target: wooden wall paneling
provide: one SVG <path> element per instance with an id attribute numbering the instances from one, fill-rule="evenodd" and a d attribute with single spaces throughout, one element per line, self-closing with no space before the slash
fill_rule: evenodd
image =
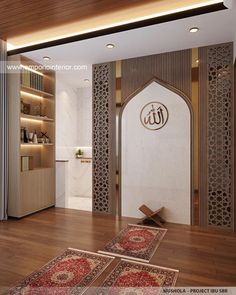
<path id="1" fill-rule="evenodd" d="M 234 132 L 234 146 L 233 150 L 234 154 L 233 156 L 234 170 L 234 230 L 236 233 L 236 160 L 235 152 L 236 146 L 236 121 L 235 117 L 236 111 L 236 101 L 235 103 L 236 95 L 236 59 L 234 62 L 234 78 L 233 76 L 234 82 L 234 94 L 233 105 L 234 115 L 232 116 L 233 120 Z"/>
<path id="2" fill-rule="evenodd" d="M 116 79 L 115 72 L 115 62 L 110 63 L 98 64 L 93 66 L 93 124 L 93 211 L 102 213 L 115 214 L 116 209 L 115 206 L 115 194 L 116 172 L 116 165 L 115 154 L 116 150 L 115 133 L 115 117 L 116 119 L 115 90 Z"/>
<path id="3" fill-rule="evenodd" d="M 53 167 L 48 169 L 37 169 L 30 171 L 21 172 L 21 192 L 22 198 L 20 206 L 21 208 L 19 213 L 19 217 L 29 214 L 54 205 L 55 201 L 54 199 L 55 191 L 55 186 L 53 185 L 55 177 L 55 173 Z"/>
<path id="4" fill-rule="evenodd" d="M 122 80 L 121 84 L 122 92 L 122 102 L 124 102 L 128 96 L 140 87 L 141 87 L 148 81 L 155 77 L 166 82 L 175 87 L 181 91 L 185 94 L 191 99 L 191 50 L 185 50 L 181 51 L 160 54 L 129 59 L 122 61 Z"/>
<path id="5" fill-rule="evenodd" d="M 199 190 L 200 212 L 200 225 L 205 226 L 207 225 L 207 197 L 208 193 L 207 178 L 208 161 L 207 156 L 207 128 L 208 96 L 208 87 L 207 80 L 208 82 L 207 67 L 207 51 L 206 47 L 202 48 L 199 48 L 199 108 L 199 166 Z"/>

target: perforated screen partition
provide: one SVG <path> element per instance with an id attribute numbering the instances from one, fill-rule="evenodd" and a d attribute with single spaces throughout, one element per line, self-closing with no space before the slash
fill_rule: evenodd
<path id="1" fill-rule="evenodd" d="M 233 48 L 232 43 L 223 44 L 206 47 L 200 49 L 200 87 L 201 91 L 200 102 L 203 118 L 200 122 L 201 126 L 201 137 L 202 143 L 201 157 L 204 157 L 201 174 L 202 181 L 201 182 L 202 188 L 206 194 L 206 198 L 203 199 L 202 213 L 204 217 L 204 223 L 209 226 L 215 226 L 229 229 L 233 227 L 233 137 L 233 110 L 232 106 L 233 100 Z"/>
<path id="2" fill-rule="evenodd" d="M 93 66 L 93 211 L 97 212 L 114 214 L 115 210 L 115 141 L 115 64 L 113 63 L 97 64 Z"/>

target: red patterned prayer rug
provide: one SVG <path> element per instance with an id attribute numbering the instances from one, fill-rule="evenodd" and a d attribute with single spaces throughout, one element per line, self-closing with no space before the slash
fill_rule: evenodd
<path id="1" fill-rule="evenodd" d="M 107 243 L 102 251 L 99 251 L 99 253 L 109 254 L 115 256 L 147 262 L 149 262 L 156 250 L 164 236 L 167 230 L 168 229 L 164 229 L 144 226 L 130 224 L 108 243 Z"/>
<path id="2" fill-rule="evenodd" d="M 4 294 L 13 295 L 56 295 L 79 294 L 83 293 L 89 286 L 105 269 L 112 261 L 114 258 L 107 256 L 80 250 L 72 249 L 67 249 L 63 254 L 55 258 L 44 266 L 38 271 L 35 272 L 25 279 L 15 287 L 14 287 Z"/>
<path id="3" fill-rule="evenodd" d="M 96 294 L 103 295 L 103 294 L 120 295 L 128 294 L 137 295 L 150 295 L 159 294 L 161 290 L 161 287 L 173 287 L 176 283 L 178 274 L 178 270 L 166 268 L 158 266 L 146 264 L 141 263 L 122 259 L 111 273 L 105 280 L 101 288 L 96 291 Z"/>

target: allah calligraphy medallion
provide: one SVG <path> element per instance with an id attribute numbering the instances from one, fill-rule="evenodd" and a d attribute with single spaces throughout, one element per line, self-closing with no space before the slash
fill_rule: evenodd
<path id="1" fill-rule="evenodd" d="M 167 108 L 162 103 L 158 102 L 150 102 L 143 107 L 140 114 L 140 118 L 142 125 L 146 128 L 150 130 L 156 130 L 160 129 L 167 123 L 169 115 Z"/>

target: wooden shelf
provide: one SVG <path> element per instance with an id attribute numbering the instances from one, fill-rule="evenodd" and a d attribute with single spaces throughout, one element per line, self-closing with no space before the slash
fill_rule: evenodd
<path id="1" fill-rule="evenodd" d="M 53 169 L 52 167 L 36 167 L 30 170 L 22 171 L 20 172 L 22 173 L 27 173 L 32 172 L 38 170 L 36 171 L 40 170 L 40 171 L 44 170 Z"/>
<path id="2" fill-rule="evenodd" d="M 92 157 L 74 157 L 79 160 L 81 159 L 82 160 L 92 160 Z"/>
<path id="3" fill-rule="evenodd" d="M 53 98 L 54 96 L 53 94 L 49 93 L 39 90 L 29 87 L 22 85 L 21 86 L 21 91 L 27 92 L 28 93 L 34 95 L 40 96 L 44 98 Z"/>
<path id="4" fill-rule="evenodd" d="M 55 144 L 51 143 L 36 143 L 38 144 L 32 143 L 21 143 L 21 146 L 52 146 Z"/>
<path id="5" fill-rule="evenodd" d="M 30 119 L 43 121 L 48 122 L 54 122 L 54 120 L 50 118 L 46 117 L 38 116 L 30 115 L 21 113 L 21 118 Z"/>

